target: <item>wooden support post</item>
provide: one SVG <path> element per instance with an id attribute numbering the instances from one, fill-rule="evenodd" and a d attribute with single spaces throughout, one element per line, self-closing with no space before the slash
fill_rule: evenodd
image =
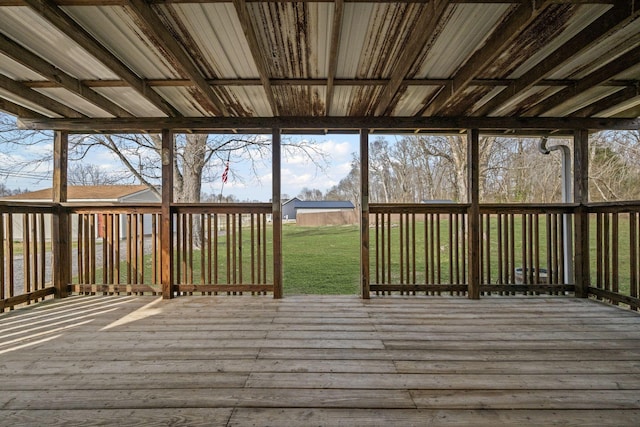
<path id="1" fill-rule="evenodd" d="M 273 129 L 272 134 L 272 213 L 273 235 L 273 253 L 274 271 L 273 273 L 274 299 L 279 299 L 283 297 L 283 280 L 282 257 L 282 214 L 281 191 L 281 129 Z"/>
<path id="2" fill-rule="evenodd" d="M 169 299 L 173 298 L 173 281 L 174 277 L 173 270 L 173 240 L 174 236 L 172 211 L 170 206 L 173 202 L 173 178 L 174 156 L 174 133 L 168 130 L 162 130 L 162 190 L 161 223 L 161 278 L 163 299 Z"/>
<path id="3" fill-rule="evenodd" d="M 587 205 L 589 199 L 588 182 L 588 161 L 589 157 L 588 136 L 588 130 L 576 130 L 574 137 L 574 203 L 580 204 L 576 210 L 574 235 L 575 247 L 574 259 L 575 267 L 575 297 L 584 298 L 588 297 L 588 289 L 590 282 L 589 241 L 589 215 Z"/>
<path id="4" fill-rule="evenodd" d="M 481 264 L 480 252 L 481 246 L 479 202 L 479 188 L 480 184 L 479 167 L 479 130 L 473 129 L 467 131 L 467 146 L 468 190 L 468 203 L 470 203 L 468 211 L 468 263 L 469 267 L 468 280 L 468 297 L 471 299 L 479 299 L 480 295 L 479 291 L 481 278 L 480 274 Z"/>
<path id="5" fill-rule="evenodd" d="M 52 242 L 53 268 L 53 282 L 56 298 L 65 298 L 68 294 L 68 286 L 71 282 L 71 254 L 69 216 L 66 209 L 59 205 L 67 201 L 68 144 L 68 132 L 56 131 L 54 140 L 53 179 L 52 201 L 57 205 L 52 217 Z"/>
<path id="6" fill-rule="evenodd" d="M 360 203 L 361 211 L 360 227 L 361 249 L 361 254 L 360 258 L 361 266 L 361 294 L 363 299 L 370 299 L 370 247 L 369 224 L 369 148 L 368 143 L 369 129 L 360 129 L 360 175 L 361 199 Z"/>

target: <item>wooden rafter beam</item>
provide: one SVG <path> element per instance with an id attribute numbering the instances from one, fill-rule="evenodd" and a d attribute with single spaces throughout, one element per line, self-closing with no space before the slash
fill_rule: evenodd
<path id="1" fill-rule="evenodd" d="M 437 27 L 439 21 L 449 5 L 449 1 L 443 0 L 435 0 L 426 5 L 421 12 L 416 26 L 419 30 L 415 36 L 410 39 L 404 48 L 395 68 L 392 71 L 390 80 L 381 95 L 375 111 L 375 116 L 381 116 L 389 113 L 389 110 L 404 80 L 420 55 L 425 45 L 432 36 Z"/>
<path id="2" fill-rule="evenodd" d="M 246 0 L 232 0 L 244 33 L 259 74 L 261 84 L 264 90 L 271 108 L 273 115 L 278 116 L 278 108 L 270 82 L 268 70 L 264 56 L 261 51 L 257 36 L 253 27 L 251 21 L 246 3 Z"/>
<path id="3" fill-rule="evenodd" d="M 553 108 L 603 82 L 612 78 L 628 69 L 637 65 L 640 61 L 640 45 L 619 57 L 613 59 L 585 77 L 581 79 L 574 85 L 566 88 L 556 93 L 537 104 L 526 110 L 522 115 L 531 116 L 537 116 L 553 109 Z"/>
<path id="4" fill-rule="evenodd" d="M 219 116 L 228 114 L 226 106 L 213 91 L 189 56 L 176 39 L 172 36 L 158 16 L 144 0 L 128 0 L 127 7 L 138 18 L 137 20 L 142 26 L 144 31 L 151 36 L 161 44 L 160 51 L 168 54 L 174 59 L 171 61 L 172 66 L 191 80 L 204 97 L 200 102 L 201 104 L 206 103 L 203 107 L 213 114 Z"/>
<path id="5" fill-rule="evenodd" d="M 637 130 L 640 126 L 640 118 L 622 118 L 618 119 L 602 118 L 536 117 L 484 117 L 480 118 L 466 117 L 377 117 L 373 116 L 359 117 L 323 117 L 280 117 L 246 118 L 230 117 L 166 118 L 66 119 L 53 119 L 21 118 L 19 124 L 23 129 L 64 130 L 77 133 L 113 132 L 156 132 L 166 128 L 173 131 L 223 132 L 237 130 L 243 132 L 270 131 L 275 128 L 285 131 L 334 130 L 350 131 L 364 129 L 408 131 L 480 129 L 489 131 L 500 130 L 541 130 L 539 131 L 584 129 L 601 130 Z"/>
<path id="6" fill-rule="evenodd" d="M 613 116 L 614 118 L 619 117 L 624 117 L 628 115 L 632 115 L 636 117 L 640 116 L 640 104 L 637 104 Z"/>
<path id="7" fill-rule="evenodd" d="M 52 99 L 32 89 L 1 74 L 0 75 L 0 88 L 13 94 L 20 98 L 29 100 L 45 109 L 55 113 L 63 117 L 74 118 L 81 118 L 86 116 L 66 105 Z"/>
<path id="8" fill-rule="evenodd" d="M 0 98 L 0 110 L 15 116 L 25 118 L 40 118 L 45 119 L 45 116 L 37 112 L 18 104 L 12 102 L 2 98 Z"/>
<path id="9" fill-rule="evenodd" d="M 640 15 L 640 5 L 638 0 L 623 0 L 617 2 L 616 6 L 597 19 L 576 35 L 564 43 L 539 63 L 517 79 L 509 83 L 507 87 L 472 114 L 476 116 L 486 116 L 498 109 L 512 98 L 541 82 L 543 78 L 569 59 L 588 48 L 598 41 L 634 20 Z"/>
<path id="10" fill-rule="evenodd" d="M 59 6 L 125 6 L 128 0 L 55 0 Z M 180 4 L 203 4 L 228 3 L 233 0 L 148 0 L 149 4 L 157 5 Z M 531 0 L 449 0 L 454 4 L 516 4 L 523 3 Z M 433 0 L 345 0 L 345 3 L 427 3 Z M 616 0 L 551 0 L 551 3 L 558 4 L 610 4 Z M 0 6 L 23 6 L 25 0 L 0 0 Z M 281 0 L 282 2 L 295 1 L 310 3 L 324 2 L 327 0 Z M 262 2 L 266 0 L 245 0 L 249 3 Z"/>
<path id="11" fill-rule="evenodd" d="M 636 97 L 640 96 L 640 88 L 637 86 L 629 86 L 603 98 L 592 104 L 582 108 L 569 115 L 572 117 L 587 117 L 596 116 L 597 114 L 624 103 Z"/>
<path id="12" fill-rule="evenodd" d="M 342 27 L 342 23 L 344 11 L 344 0 L 335 0 L 330 49 L 329 55 L 328 76 L 326 84 L 325 115 L 330 115 L 330 109 L 333 102 L 335 80 L 335 76 L 337 72 L 338 55 L 339 51 L 339 45 Z"/>
<path id="13" fill-rule="evenodd" d="M 271 86 L 328 86 L 328 79 L 270 79 Z M 383 86 L 389 83 L 389 79 L 341 79 L 333 78 L 333 86 Z M 212 86 L 256 86 L 261 84 L 260 79 L 209 79 L 208 84 Z M 183 79 L 155 79 L 146 81 L 150 87 L 181 87 L 193 85 L 191 81 Z M 128 87 L 127 83 L 121 80 L 82 80 L 82 84 L 90 88 L 103 87 Z M 449 79 L 411 79 L 402 81 L 404 86 L 441 86 L 448 83 Z M 471 81 L 470 86 L 483 86 L 487 87 L 508 86 L 514 79 L 475 79 Z M 536 85 L 548 87 L 553 86 L 570 86 L 576 83 L 577 79 L 542 79 Z M 33 88 L 44 88 L 61 87 L 60 83 L 52 81 L 21 81 L 27 86 Z M 639 80 L 610 80 L 601 84 L 605 86 L 637 86 Z"/>
<path id="14" fill-rule="evenodd" d="M 132 71 L 119 59 L 69 16 L 57 7 L 56 3 L 51 0 L 23 0 L 28 6 L 46 20 L 121 78 L 153 105 L 169 117 L 180 117 L 181 115 L 176 109 L 162 98 L 159 94 L 149 87 L 147 83 Z"/>
<path id="15" fill-rule="evenodd" d="M 132 115 L 126 110 L 96 92 L 77 79 L 66 73 L 0 33 L 0 52 L 26 67 L 38 73 L 57 85 L 64 88 L 90 102 L 107 112 L 117 117 L 131 117 Z"/>
<path id="16" fill-rule="evenodd" d="M 484 45 L 473 53 L 469 60 L 463 65 L 453 78 L 451 82 L 444 86 L 425 108 L 421 114 L 427 116 L 436 115 L 442 110 L 448 107 L 455 99 L 469 84 L 478 73 L 482 72 L 488 65 L 504 51 L 504 47 L 509 45 L 520 33 L 536 19 L 549 4 L 547 0 L 542 0 L 539 5 L 536 1 L 524 3 L 493 31 Z"/>

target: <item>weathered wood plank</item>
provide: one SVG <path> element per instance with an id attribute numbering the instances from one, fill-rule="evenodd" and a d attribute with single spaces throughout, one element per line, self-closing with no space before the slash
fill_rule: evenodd
<path id="1" fill-rule="evenodd" d="M 182 422 L 189 425 L 419 425 L 444 423 L 475 425 L 636 425 L 640 410 L 640 314 L 592 301 L 563 297 L 484 298 L 478 301 L 452 297 L 360 299 L 355 296 L 289 297 L 279 300 L 245 297 L 183 297 L 167 300 L 150 296 L 109 297 L 93 296 L 50 301 L 0 315 L 0 363 L 4 375 L 0 387 L 0 423 L 69 425 L 84 416 L 87 424 L 137 425 Z"/>
<path id="2" fill-rule="evenodd" d="M 408 390 L 396 390 L 316 389 L 308 388 L 276 389 L 246 388 L 220 385 L 215 388 L 196 385 L 192 388 L 183 387 L 177 390 L 173 389 L 134 387 L 125 390 L 118 388 L 105 388 L 88 391 L 88 389 L 64 389 L 64 393 L 40 390 L 11 390 L 11 396 L 0 397 L 4 409 L 23 410 L 37 405 L 43 410 L 75 409 L 79 410 L 93 408 L 99 409 L 130 408 L 214 408 L 237 407 L 261 407 L 288 408 L 303 407 L 326 408 L 416 408 Z"/>
<path id="3" fill-rule="evenodd" d="M 432 425 L 461 425 L 481 427 L 494 427 L 498 425 L 527 426 L 616 426 L 636 426 L 640 410 L 631 410 L 627 411 L 615 410 L 546 411 L 524 410 L 457 410 L 453 409 L 437 410 L 387 410 L 376 408 L 361 410 L 343 409 L 292 409 L 288 410 L 263 408 L 257 409 L 242 408 L 234 411 L 228 426 L 265 425 L 282 425 L 293 426 L 325 425 L 350 427 L 356 425 L 361 427 L 387 425 L 417 426 Z"/>
<path id="4" fill-rule="evenodd" d="M 277 373 L 255 372 L 250 374 L 245 387 L 258 388 L 304 388 L 373 389 L 434 389 L 457 390 L 475 389 L 492 390 L 541 390 L 546 389 L 601 390 L 637 390 L 640 383 L 640 374 L 605 375 L 591 374 L 569 374 L 565 375 L 549 374 L 534 375 L 530 374 L 475 374 L 471 375 L 461 374 L 387 374 L 379 373 L 361 374 L 343 373 L 339 374 L 327 373 Z"/>
<path id="5" fill-rule="evenodd" d="M 637 389 L 631 390 L 592 390 L 582 393 L 577 393 L 573 390 L 548 390 L 468 390 L 462 391 L 418 390 L 410 391 L 414 401 L 419 408 L 451 408 L 474 409 L 482 408 L 491 409 L 525 409 L 584 410 L 592 409 L 596 400 L 600 409 L 640 409 L 640 400 Z"/>
<path id="6" fill-rule="evenodd" d="M 0 410 L 0 418 L 3 424 L 17 426 L 67 426 L 71 425 L 94 426 L 116 425 L 121 426 L 166 425 L 179 425 L 215 427 L 223 427 L 227 425 L 234 408 L 172 408 L 134 408 L 116 409 L 106 408 L 96 411 L 92 409 L 74 410 L 65 409 L 55 410 L 40 410 L 36 411 L 24 410 Z"/>

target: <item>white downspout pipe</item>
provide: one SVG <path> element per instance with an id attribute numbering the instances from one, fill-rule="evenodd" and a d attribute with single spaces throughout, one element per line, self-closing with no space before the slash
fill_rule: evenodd
<path id="1" fill-rule="evenodd" d="M 571 203 L 572 199 L 571 155 L 569 146 L 561 144 L 547 147 L 548 137 L 541 137 L 539 148 L 540 153 L 547 155 L 554 151 L 560 151 L 562 155 L 561 179 L 562 181 L 562 203 Z M 574 284 L 573 259 L 573 235 L 572 216 L 566 213 L 563 217 L 563 225 L 564 233 L 563 237 L 564 245 L 564 284 Z"/>

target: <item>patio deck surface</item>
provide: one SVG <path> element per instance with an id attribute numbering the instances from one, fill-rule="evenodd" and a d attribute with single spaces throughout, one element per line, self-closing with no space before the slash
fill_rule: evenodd
<path id="1" fill-rule="evenodd" d="M 640 315 L 593 301 L 563 297 L 487 297 L 475 302 L 462 297 L 383 297 L 365 301 L 353 296 L 290 296 L 278 301 L 268 297 L 185 296 L 170 300 L 144 296 L 75 296 L 0 315 L 0 426 L 35 425 L 155 425 L 258 426 L 481 425 L 638 425 L 640 418 Z"/>

